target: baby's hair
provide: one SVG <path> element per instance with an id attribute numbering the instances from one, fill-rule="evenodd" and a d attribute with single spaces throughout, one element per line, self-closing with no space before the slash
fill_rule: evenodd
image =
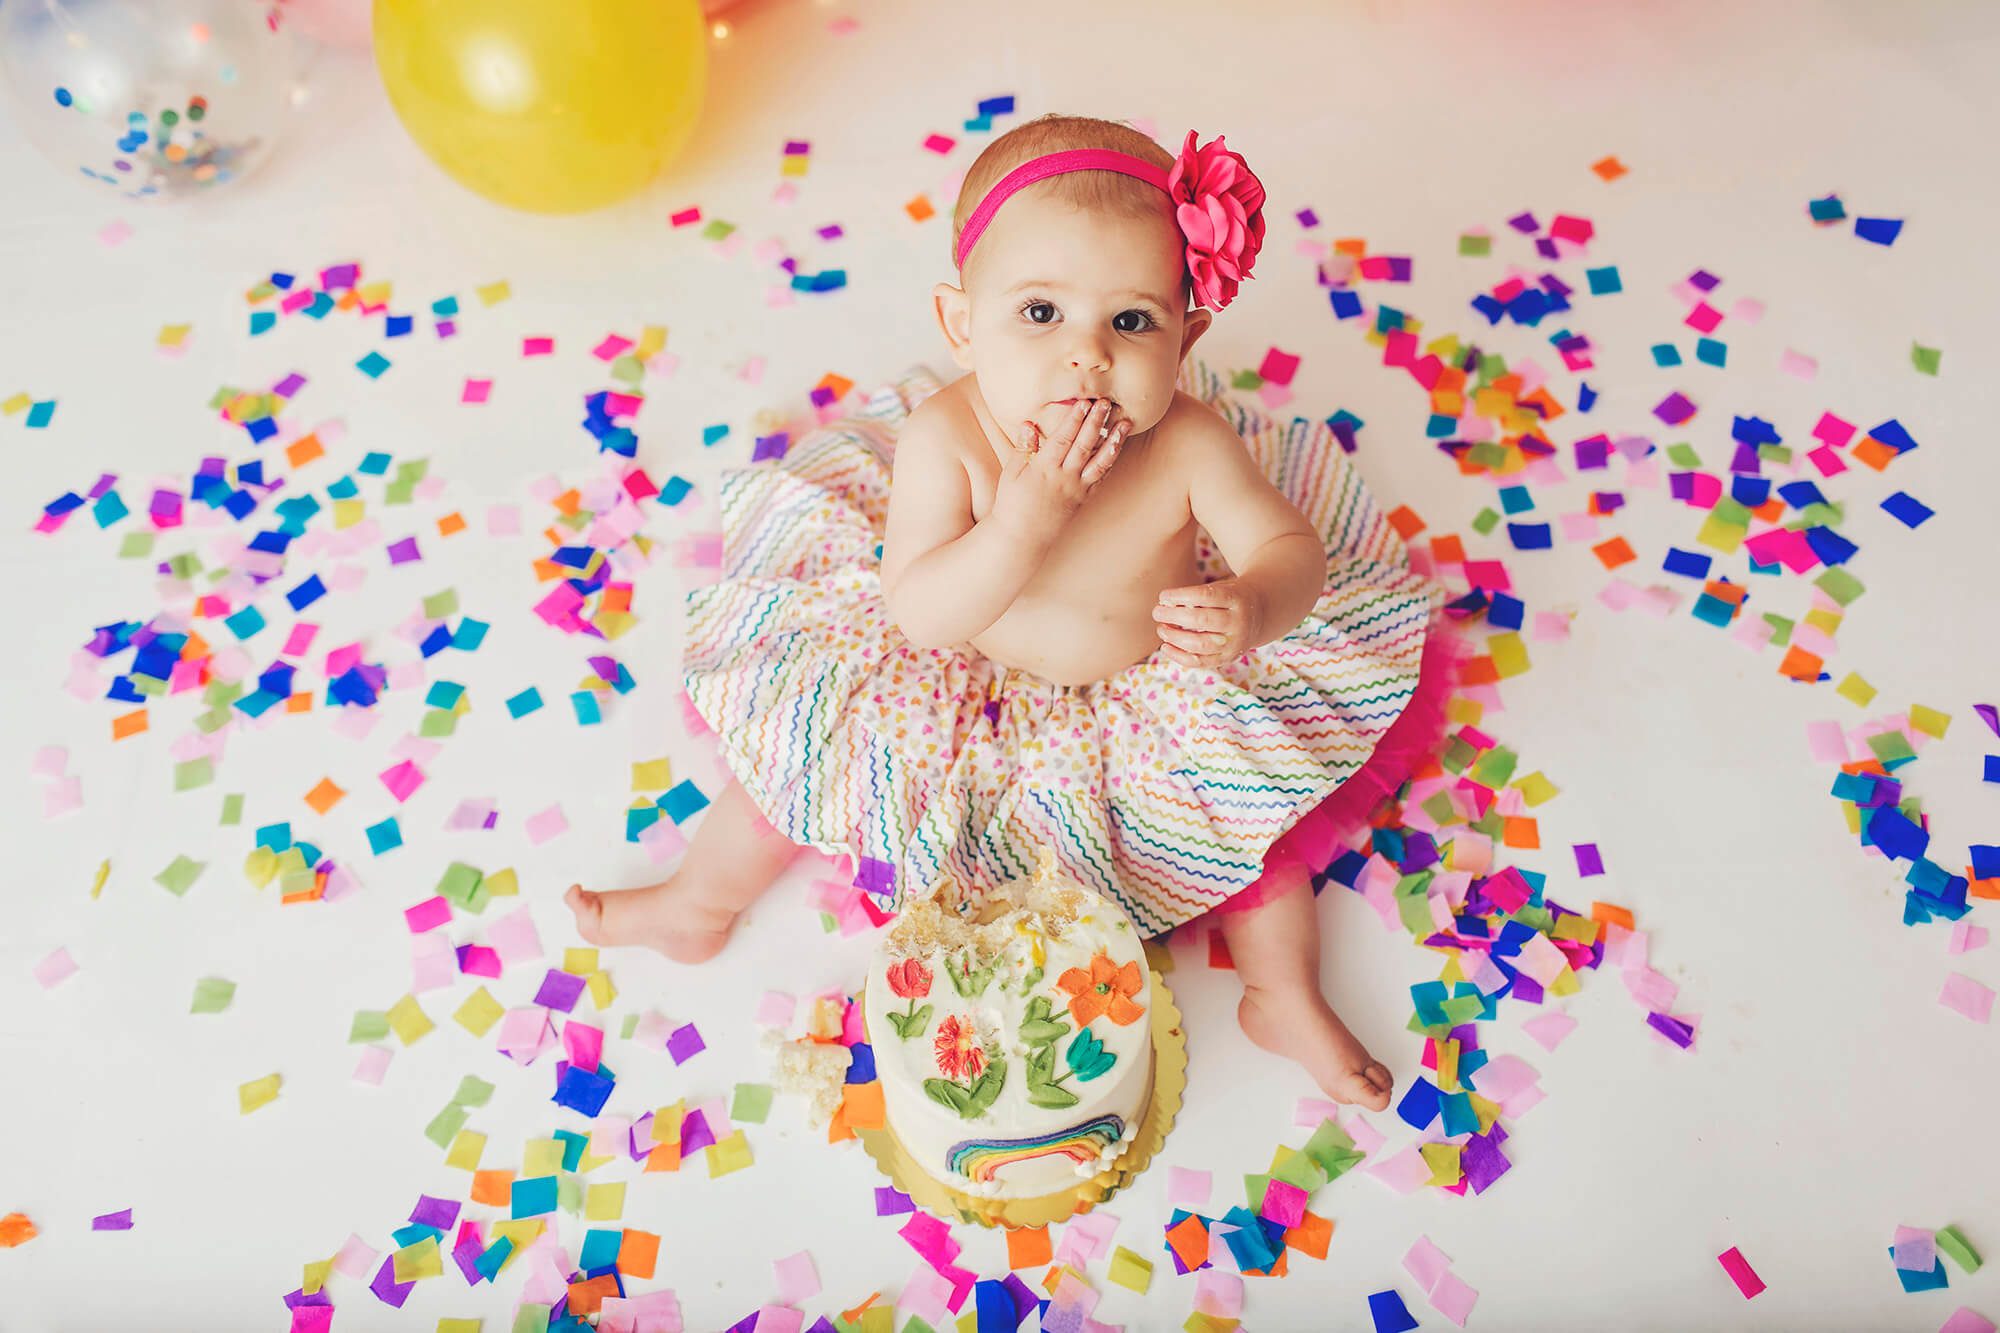
<path id="1" fill-rule="evenodd" d="M 1017 126 L 990 143 L 967 171 L 955 205 L 951 232 L 952 254 L 956 256 L 960 234 L 978 204 L 995 185 L 1016 167 L 1043 155 L 1075 149 L 1098 148 L 1123 152 L 1170 171 L 1176 160 L 1173 154 L 1143 133 L 1123 123 L 1087 117 L 1049 114 Z M 1112 171 L 1071 171 L 1044 179 L 1031 188 L 1048 190 L 1060 201 L 1085 211 L 1107 211 L 1126 217 L 1163 217 L 1171 224 L 1171 208 L 1166 196 L 1153 185 Z M 1184 278 L 1184 290 L 1191 290 L 1191 283 Z"/>

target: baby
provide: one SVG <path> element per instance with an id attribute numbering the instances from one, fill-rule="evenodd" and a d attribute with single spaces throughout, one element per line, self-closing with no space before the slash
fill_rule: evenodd
<path id="1" fill-rule="evenodd" d="M 581 934 L 595 944 L 645 944 L 687 963 L 716 954 L 739 917 L 807 843 L 874 869 L 856 882 L 892 895 L 944 872 L 997 883 L 1052 845 L 1073 877 L 1117 898 L 1149 936 L 1212 911 L 1244 985 L 1239 1022 L 1254 1043 L 1298 1061 L 1330 1098 L 1385 1109 L 1393 1081 L 1323 997 L 1313 873 L 1334 854 L 1329 796 L 1360 771 L 1415 693 L 1431 599 L 1330 438 L 1222 415 L 1219 384 L 1199 396 L 1177 388 L 1185 357 L 1249 273 L 1263 235 L 1263 187 L 1221 139 L 1172 154 L 1132 128 L 1095 119 L 1046 116 L 996 139 L 968 171 L 953 219 L 958 282 L 933 289 L 935 313 L 963 377 L 869 409 L 894 440 L 868 424 L 724 481 L 725 549 L 789 544 L 789 554 L 731 559 L 721 585 L 690 594 L 689 690 L 737 776 L 714 801 L 674 876 L 644 889 L 567 894 Z M 1372 796 L 1402 781 L 1376 773 Z"/>

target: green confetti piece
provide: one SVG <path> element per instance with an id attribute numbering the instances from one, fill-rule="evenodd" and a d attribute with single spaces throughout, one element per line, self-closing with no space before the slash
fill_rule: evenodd
<path id="1" fill-rule="evenodd" d="M 457 717 L 455 713 L 442 710 L 430 710 L 423 715 L 420 724 L 419 733 L 421 737 L 428 738 L 448 737 L 454 733 L 457 723 Z"/>
<path id="2" fill-rule="evenodd" d="M 444 1108 L 429 1124 L 423 1134 L 441 1150 L 448 1151 L 453 1141 L 468 1119 L 468 1111 L 455 1103 Z"/>
<path id="3" fill-rule="evenodd" d="M 207 785 L 214 780 L 212 761 L 207 755 L 176 764 L 174 774 L 174 790 L 178 792 L 195 789 Z"/>
<path id="4" fill-rule="evenodd" d="M 425 617 L 429 619 L 445 619 L 457 613 L 459 608 L 458 595 L 454 589 L 449 589 L 424 598 L 422 604 Z"/>
<path id="5" fill-rule="evenodd" d="M 1668 446 L 1668 457 L 1676 466 L 1686 469 L 1699 469 L 1702 463 L 1699 455 L 1690 444 L 1682 442 Z"/>
<path id="6" fill-rule="evenodd" d="M 241 824 L 244 796 L 240 793 L 232 793 L 224 797 L 220 822 L 221 826 L 233 826 Z"/>
<path id="7" fill-rule="evenodd" d="M 383 1011 L 357 1011 L 352 1020 L 348 1042 L 353 1043 L 363 1043 L 381 1040 L 388 1036 L 390 1029 L 387 1013 Z"/>
<path id="8" fill-rule="evenodd" d="M 1460 236 L 1458 243 L 1458 252 L 1461 257 L 1485 257 L 1491 254 L 1492 238 L 1488 235 L 1465 234 Z"/>
<path id="9" fill-rule="evenodd" d="M 1501 515 L 1490 507 L 1482 509 L 1471 522 L 1471 526 L 1482 535 L 1490 535 L 1494 529 L 1501 522 Z"/>
<path id="10" fill-rule="evenodd" d="M 475 867 L 459 862 L 452 862 L 446 869 L 436 887 L 436 892 L 455 904 L 465 906 L 483 881 L 483 873 Z"/>
<path id="11" fill-rule="evenodd" d="M 133 532 L 125 535 L 118 551 L 119 558 L 142 558 L 150 555 L 154 549 L 155 534 L 150 532 Z"/>
<path id="12" fill-rule="evenodd" d="M 1233 389 L 1240 391 L 1254 391 L 1262 387 L 1264 382 L 1262 377 L 1258 372 L 1249 370 L 1239 370 L 1232 373 L 1231 382 Z"/>
<path id="13" fill-rule="evenodd" d="M 231 1003 L 236 987 L 233 981 L 220 978 L 201 978 L 196 983 L 190 1012 L 196 1014 L 224 1012 Z"/>
<path id="14" fill-rule="evenodd" d="M 751 1083 L 737 1083 L 735 1087 L 730 1112 L 730 1120 L 734 1122 L 762 1124 L 766 1122 L 772 1101 L 773 1091 L 769 1085 Z"/>
<path id="15" fill-rule="evenodd" d="M 532 1304 L 523 1305 L 517 1309 L 510 1333 L 546 1333 L 549 1323 L 551 1306 Z"/>
<path id="16" fill-rule="evenodd" d="M 194 861 L 184 855 L 177 855 L 173 862 L 155 877 L 157 883 L 178 896 L 184 896 L 205 868 L 205 863 Z"/>
<path id="17" fill-rule="evenodd" d="M 1934 1244 L 1937 1250 L 1950 1258 L 1968 1274 L 1975 1272 L 1982 1266 L 1982 1260 L 1955 1225 L 1949 1225 L 1935 1232 Z"/>
<path id="18" fill-rule="evenodd" d="M 1919 372 L 1934 377 L 1938 375 L 1941 356 L 1941 349 L 1929 348 L 1913 342 L 1911 355 L 1912 363 Z"/>
<path id="19" fill-rule="evenodd" d="M 465 1074 L 452 1100 L 454 1105 L 469 1107 L 481 1107 L 488 1103 L 494 1091 L 494 1086 L 475 1076 Z"/>
<path id="20" fill-rule="evenodd" d="M 1844 607 L 1856 600 L 1866 589 L 1860 581 L 1840 567 L 1833 567 L 1826 570 L 1814 581 L 1814 585 Z"/>

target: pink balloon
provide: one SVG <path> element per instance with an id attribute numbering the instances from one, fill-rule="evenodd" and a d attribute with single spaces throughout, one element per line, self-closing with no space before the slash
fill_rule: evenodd
<path id="1" fill-rule="evenodd" d="M 368 49 L 372 43 L 372 0 L 282 0 L 282 13 L 299 31 L 324 44 L 352 49 Z"/>

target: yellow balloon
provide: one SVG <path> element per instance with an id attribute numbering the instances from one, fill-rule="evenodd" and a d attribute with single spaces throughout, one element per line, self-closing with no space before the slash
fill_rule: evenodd
<path id="1" fill-rule="evenodd" d="M 518 209 L 548 213 L 580 212 L 603 206 L 643 188 L 684 145 L 697 119 L 706 83 L 706 31 L 697 0 L 373 0 L 374 57 L 393 106 L 411 136 L 449 175 L 483 196 Z"/>

